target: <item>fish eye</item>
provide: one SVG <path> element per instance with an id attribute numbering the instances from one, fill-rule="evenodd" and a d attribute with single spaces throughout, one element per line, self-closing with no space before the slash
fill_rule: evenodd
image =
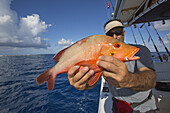
<path id="1" fill-rule="evenodd" d="M 120 47 L 120 43 L 115 43 L 114 46 L 115 48 L 119 48 Z"/>

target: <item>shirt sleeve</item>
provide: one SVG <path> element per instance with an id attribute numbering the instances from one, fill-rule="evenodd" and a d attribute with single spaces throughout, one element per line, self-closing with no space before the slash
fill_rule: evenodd
<path id="1" fill-rule="evenodd" d="M 136 46 L 141 49 L 139 51 L 136 55 L 140 57 L 140 59 L 136 61 L 137 65 L 137 67 L 138 69 L 143 67 L 147 67 L 155 71 L 154 64 L 153 63 L 152 56 L 150 51 L 147 47 L 140 45 Z"/>

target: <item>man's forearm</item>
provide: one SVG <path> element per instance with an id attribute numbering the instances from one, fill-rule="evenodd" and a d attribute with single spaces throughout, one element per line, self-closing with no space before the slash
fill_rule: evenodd
<path id="1" fill-rule="evenodd" d="M 125 86 L 125 87 L 138 91 L 145 91 L 150 89 L 154 87 L 155 87 L 156 83 L 156 75 L 154 71 L 150 70 L 144 70 L 146 71 L 142 71 L 135 73 L 129 73 L 129 81 Z"/>

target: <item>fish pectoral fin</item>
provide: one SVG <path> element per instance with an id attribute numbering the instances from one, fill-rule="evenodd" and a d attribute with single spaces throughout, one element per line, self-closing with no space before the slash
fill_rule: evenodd
<path id="1" fill-rule="evenodd" d="M 101 72 L 97 72 L 99 73 L 95 73 L 93 76 L 92 75 L 88 81 L 88 85 L 91 86 L 95 85 L 98 81 L 101 75 Z"/>

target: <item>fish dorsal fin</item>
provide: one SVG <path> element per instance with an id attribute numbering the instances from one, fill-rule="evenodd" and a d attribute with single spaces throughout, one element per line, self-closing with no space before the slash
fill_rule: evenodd
<path id="1" fill-rule="evenodd" d="M 80 45 L 86 42 L 89 37 L 88 37 L 81 39 L 81 40 L 76 42 L 75 44 L 79 44 Z"/>
<path id="2" fill-rule="evenodd" d="M 83 39 L 79 41 L 78 41 L 70 46 L 62 50 L 53 57 L 54 62 L 58 62 L 59 60 L 62 56 L 64 52 L 72 46 L 76 44 L 80 45 L 86 42 L 89 37 L 87 37 Z"/>
<path id="3" fill-rule="evenodd" d="M 62 50 L 53 57 L 54 62 L 58 62 L 62 55 L 69 47 L 66 48 Z"/>

